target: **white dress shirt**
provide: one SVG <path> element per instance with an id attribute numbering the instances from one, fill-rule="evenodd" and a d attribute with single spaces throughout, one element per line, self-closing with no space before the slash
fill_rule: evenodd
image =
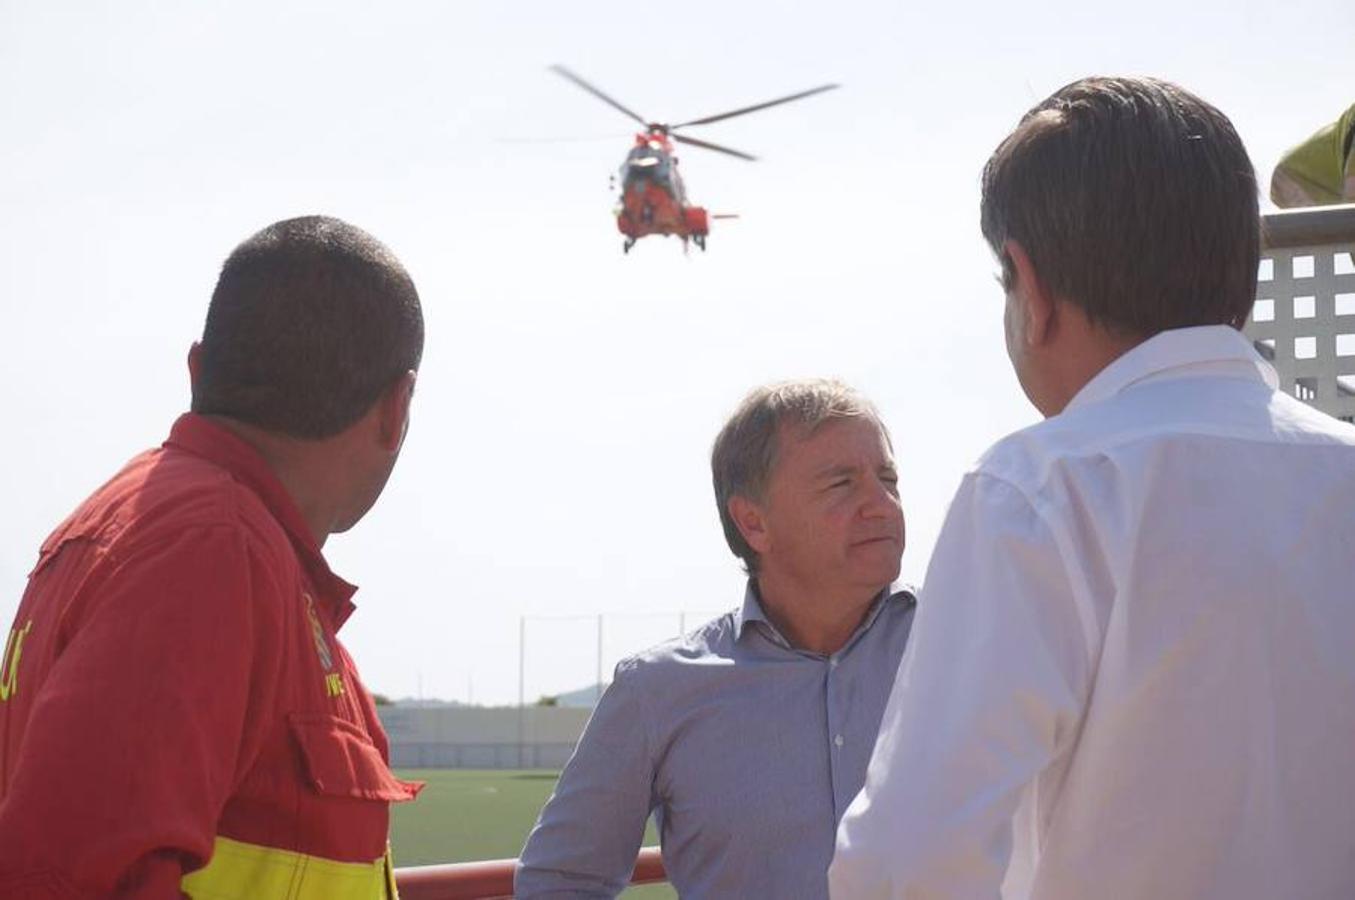
<path id="1" fill-rule="evenodd" d="M 965 477 L 949 511 L 922 590 L 914 629 L 888 704 L 865 783 L 840 826 L 829 885 L 836 898 L 1035 898 L 1039 900 L 1355 898 L 1355 429 L 1276 391 L 1275 374 L 1236 330 L 1216 325 L 1161 333 L 1120 357 L 1085 386 L 1062 414 L 1003 439 Z"/>

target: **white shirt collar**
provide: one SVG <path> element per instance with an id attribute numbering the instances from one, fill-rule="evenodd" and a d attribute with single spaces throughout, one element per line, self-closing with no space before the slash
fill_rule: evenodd
<path id="1" fill-rule="evenodd" d="M 1209 364 L 1222 364 L 1231 374 L 1261 378 L 1271 389 L 1278 389 L 1278 378 L 1272 366 L 1259 356 L 1248 339 L 1235 329 L 1224 324 L 1181 328 L 1161 332 L 1126 352 L 1103 369 L 1077 392 L 1064 410 L 1068 411 L 1107 399 L 1136 383 L 1175 370 L 1205 367 Z"/>

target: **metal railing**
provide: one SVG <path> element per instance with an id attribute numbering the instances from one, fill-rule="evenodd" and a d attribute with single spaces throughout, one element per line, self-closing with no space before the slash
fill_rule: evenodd
<path id="1" fill-rule="evenodd" d="M 1336 205 L 1294 209 L 1265 214 L 1263 218 L 1262 242 L 1264 250 L 1335 244 L 1346 244 L 1355 243 L 1355 204 Z"/>
<path id="2" fill-rule="evenodd" d="M 512 897 L 515 859 L 505 859 L 464 863 L 398 868 L 395 874 L 401 900 L 501 900 Z M 636 885 L 665 883 L 667 879 L 658 846 L 640 849 L 630 883 Z"/>

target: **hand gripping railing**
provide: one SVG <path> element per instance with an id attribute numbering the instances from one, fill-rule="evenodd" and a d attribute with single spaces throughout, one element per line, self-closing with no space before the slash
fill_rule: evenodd
<path id="1" fill-rule="evenodd" d="M 452 864 L 397 868 L 395 874 L 401 900 L 499 900 L 512 897 L 515 859 L 505 859 Z M 664 883 L 667 879 L 658 846 L 640 849 L 631 879 L 631 885 Z"/>

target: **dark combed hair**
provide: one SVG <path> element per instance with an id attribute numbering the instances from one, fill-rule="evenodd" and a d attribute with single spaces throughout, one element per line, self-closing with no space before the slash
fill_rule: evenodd
<path id="1" fill-rule="evenodd" d="M 393 253 L 369 234 L 341 220 L 319 215 L 276 222 L 239 245 L 224 263 L 208 309 L 192 403 L 193 412 L 225 416 L 281 434 L 308 439 L 331 437 L 356 422 L 403 372 L 418 369 L 425 337 L 421 305 L 414 283 Z"/>
<path id="2" fill-rule="evenodd" d="M 1211 324 L 1243 325 L 1254 300 L 1260 243 L 1258 193 L 1254 169 L 1232 123 L 1217 109 L 1177 85 L 1153 79 L 1093 77 L 1069 84 L 1029 111 L 988 160 L 982 176 L 981 230 L 1002 263 L 1004 283 L 1012 279 L 1011 260 L 1004 258 L 1003 243 L 1012 239 L 1025 250 L 1044 286 L 1056 296 L 1080 307 L 1092 322 L 1115 332 L 1144 337 L 1173 328 Z"/>

